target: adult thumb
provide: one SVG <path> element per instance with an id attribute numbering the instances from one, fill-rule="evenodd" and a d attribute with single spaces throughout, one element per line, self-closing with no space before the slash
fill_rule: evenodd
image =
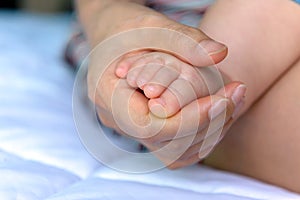
<path id="1" fill-rule="evenodd" d="M 118 34 L 110 39 L 113 39 L 113 43 L 112 47 L 117 47 L 112 51 L 116 52 L 120 51 L 127 52 L 140 49 L 151 49 L 160 51 L 164 51 L 175 55 L 191 65 L 199 67 L 210 66 L 217 63 L 221 61 L 226 57 L 227 53 L 227 47 L 223 44 L 212 39 L 200 30 L 192 27 L 187 26 L 174 22 L 174 24 L 163 27 L 147 27 L 139 28 L 128 30 Z"/>
<path id="2" fill-rule="evenodd" d="M 169 30 L 169 40 L 165 43 L 166 47 L 172 50 L 176 54 L 180 57 L 194 66 L 202 67 L 211 65 L 216 64 L 222 61 L 226 57 L 228 50 L 226 45 L 212 39 L 199 29 L 175 23 L 177 24 L 173 26 Z"/>

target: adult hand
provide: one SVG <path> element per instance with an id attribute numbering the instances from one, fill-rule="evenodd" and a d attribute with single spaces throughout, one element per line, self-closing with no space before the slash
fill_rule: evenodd
<path id="1" fill-rule="evenodd" d="M 118 26 L 114 29 L 110 30 L 108 36 L 128 30 L 126 32 L 106 40 L 95 49 L 93 54 L 90 58 L 90 65 L 88 77 L 89 95 L 90 99 L 96 104 L 99 117 L 103 124 L 116 130 L 120 133 L 134 138 L 142 143 L 147 147 L 163 162 L 171 169 L 182 167 L 198 162 L 206 156 L 219 141 L 232 124 L 234 120 L 232 120 L 238 111 L 234 109 L 242 105 L 245 89 L 240 82 L 232 82 L 228 84 L 218 92 L 208 97 L 200 98 L 187 105 L 178 113 L 170 118 L 165 119 L 161 119 L 154 116 L 149 112 L 147 99 L 143 94 L 129 86 L 125 80 L 120 80 L 115 74 L 115 69 L 118 62 L 125 54 L 131 51 L 139 52 L 144 50 L 165 51 L 175 55 L 194 66 L 204 67 L 221 61 L 227 55 L 227 50 L 225 46 L 212 40 L 202 32 L 200 30 L 177 23 L 160 14 L 149 12 L 143 12 L 144 14 L 138 18 L 131 19 Z"/>

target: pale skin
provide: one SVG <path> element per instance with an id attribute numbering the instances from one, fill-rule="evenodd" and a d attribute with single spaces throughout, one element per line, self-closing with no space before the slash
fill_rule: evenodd
<path id="1" fill-rule="evenodd" d="M 278 185 L 300 193 L 300 173 L 298 169 L 300 162 L 299 156 L 300 148 L 298 144 L 300 124 L 298 118 L 300 110 L 299 100 L 300 94 L 299 88 L 300 68 L 299 60 L 300 52 L 300 29 L 298 25 L 300 17 L 300 10 L 298 5 L 289 1 L 281 0 L 268 0 L 264 1 L 256 0 L 251 1 L 235 0 L 219 0 L 207 13 L 200 25 L 200 29 L 204 30 L 208 35 L 229 46 L 229 56 L 217 66 L 232 79 L 244 82 L 248 88 L 245 104 L 242 110 L 244 114 L 240 119 L 236 121 L 222 142 L 205 161 L 208 165 L 248 175 L 270 183 Z M 92 24 L 86 23 L 86 30 L 90 35 L 91 44 L 101 41 L 101 37 L 108 34 L 100 31 L 91 31 Z M 175 168 L 185 166 L 197 162 L 197 158 L 188 160 L 181 160 Z M 240 84 L 226 86 L 226 95 L 231 97 L 234 91 Z M 103 113 L 109 113 L 109 109 L 102 109 L 103 120 L 111 121 Z M 147 13 L 146 17 L 152 16 L 147 11 L 137 12 L 135 17 Z M 130 9 L 143 10 L 138 6 L 130 4 Z M 157 27 L 157 20 L 145 20 Z M 232 100 L 228 105 L 234 107 L 238 107 Z M 166 133 L 174 128 L 174 124 L 166 129 Z M 88 14 L 81 13 L 82 18 L 88 18 Z M 111 9 L 119 9 L 118 6 L 112 6 Z M 194 66 L 199 66 L 199 63 L 190 63 Z M 232 115 L 233 111 L 229 110 L 228 114 Z M 112 127 L 117 128 L 112 124 L 106 123 Z M 118 15 L 114 19 L 118 22 Z M 123 18 L 127 12 L 123 12 Z M 127 25 L 133 26 L 132 22 Z M 112 33 L 118 30 L 111 30 Z M 202 102 L 206 98 L 200 99 Z M 83 8 L 84 4 L 79 6 Z"/>
<path id="2" fill-rule="evenodd" d="M 106 68 L 99 82 L 99 72 L 103 70 L 103 65 L 99 64 L 104 60 L 97 60 L 102 54 L 91 58 L 88 74 L 89 97 L 96 104 L 99 117 L 103 124 L 116 130 L 122 134 L 132 137 L 142 143 L 158 157 L 169 169 L 174 169 L 190 165 L 198 162 L 204 158 L 221 139 L 237 117 L 236 105 L 243 100 L 244 95 L 240 88 L 241 82 L 231 82 L 210 96 L 200 98 L 190 103 L 170 118 L 164 119 L 158 118 L 152 115 L 148 108 L 148 99 L 125 81 L 116 76 L 115 71 L 117 63 L 124 57 L 118 59 Z M 158 41 L 161 46 L 167 51 L 174 52 L 185 58 L 187 62 L 194 66 L 204 67 L 221 61 L 227 55 L 227 47 L 211 39 L 200 30 L 186 26 L 173 21 L 158 13 L 142 5 L 133 2 L 123 1 L 103 1 L 93 0 L 85 1 L 78 1 L 79 14 L 92 47 L 94 47 L 105 39 L 117 33 L 128 30 L 144 27 L 160 27 L 164 29 L 168 28 L 184 34 L 196 41 L 192 43 L 187 43 L 186 37 L 176 37 L 173 40 L 168 33 L 168 39 L 163 41 L 173 41 L 176 39 L 177 43 L 166 43 Z M 161 149 L 168 143 L 168 151 L 156 151 Z M 150 44 L 157 42 L 157 37 L 152 37 Z M 111 13 L 122 13 L 122 15 L 115 15 L 111 16 Z M 209 130 L 210 124 L 214 124 L 213 128 Z M 141 46 L 145 40 L 139 40 Z M 189 147 L 185 149 L 187 142 L 189 142 Z M 127 38 L 125 43 L 130 43 Z M 203 47 L 207 53 L 203 53 Z M 106 48 L 103 52 L 107 52 Z M 117 100 L 116 104 L 113 100 Z"/>
<path id="3" fill-rule="evenodd" d="M 246 112 L 232 127 L 222 142 L 205 162 L 215 167 L 248 175 L 270 183 L 275 184 L 300 193 L 300 161 L 299 157 L 300 149 L 299 141 L 300 137 L 300 125 L 299 121 L 300 103 L 300 59 L 300 28 L 299 24 L 300 14 L 300 6 L 290 1 L 271 0 L 263 1 L 234 1 L 220 0 L 206 15 L 200 25 L 201 29 L 211 36 L 227 44 L 230 50 L 227 58 L 219 65 L 225 72 L 236 71 L 248 87 L 247 98 L 256 98 L 256 103 L 252 105 L 250 100 L 246 102 Z M 243 75 L 243 69 L 249 74 L 255 70 L 255 77 Z M 248 15 L 242 14 L 254 8 L 257 10 Z M 260 20 L 251 20 L 255 18 Z"/>
<path id="4" fill-rule="evenodd" d="M 163 118 L 170 117 L 178 112 L 182 108 L 198 98 L 207 96 L 211 93 L 215 93 L 219 89 L 223 87 L 225 77 L 218 71 L 211 71 L 207 69 L 194 67 L 170 54 L 162 52 L 148 52 L 147 51 L 134 54 L 123 59 L 117 64 L 116 75 L 127 80 L 128 84 L 132 87 L 141 89 L 149 100 L 148 105 L 151 112 L 158 117 Z M 230 80 L 226 80 L 227 84 Z"/>

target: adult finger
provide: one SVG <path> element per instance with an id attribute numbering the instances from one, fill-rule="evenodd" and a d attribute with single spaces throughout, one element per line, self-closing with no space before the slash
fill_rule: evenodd
<path id="1" fill-rule="evenodd" d="M 193 156 L 194 154 L 198 154 L 199 158 L 202 159 L 217 145 L 224 136 L 224 133 L 228 131 L 228 129 L 232 126 L 233 122 L 230 118 L 226 124 L 221 127 L 212 134 L 207 137 L 201 141 L 197 143 L 192 145 L 180 158 L 182 160 L 186 160 Z M 206 141 L 211 144 L 205 148 L 203 148 L 203 143 L 205 139 Z"/>
<path id="2" fill-rule="evenodd" d="M 227 104 L 232 108 L 228 108 L 216 116 L 217 117 L 208 122 L 207 126 L 203 129 L 199 129 L 197 133 L 194 135 L 187 136 L 185 137 L 190 137 L 194 140 L 193 141 L 191 145 L 194 145 L 203 141 L 203 140 L 211 135 L 215 134 L 217 132 L 221 129 L 222 130 L 226 125 L 229 121 L 231 121 L 232 116 L 229 114 L 233 112 L 233 105 Z M 169 140 L 162 142 L 159 144 L 161 147 L 167 145 L 172 140 Z M 181 138 L 177 139 L 173 139 L 176 140 L 181 140 Z M 228 112 L 227 111 L 227 110 L 232 110 Z"/>
<path id="3" fill-rule="evenodd" d="M 201 142 L 201 143 L 193 145 L 188 151 L 184 153 L 181 158 L 177 160 L 167 166 L 167 168 L 172 169 L 176 169 L 191 165 L 201 161 L 202 160 L 213 150 L 215 146 L 212 146 L 206 149 L 202 149 L 200 152 L 200 150 L 203 144 L 203 142 Z M 217 134 L 219 138 L 219 139 L 218 143 L 231 126 L 232 126 L 233 122 L 232 120 L 231 120 L 227 122 L 227 123 L 224 127 L 221 134 Z"/>

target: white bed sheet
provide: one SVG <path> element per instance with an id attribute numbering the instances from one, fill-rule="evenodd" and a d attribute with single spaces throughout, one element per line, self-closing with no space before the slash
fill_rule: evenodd
<path id="1" fill-rule="evenodd" d="M 38 16 L 22 13 L 0 12 L 0 199 L 122 199 L 164 199 L 168 197 L 175 199 L 253 199 L 300 199 L 298 195 L 277 187 L 265 184 L 249 178 L 200 166 L 194 166 L 176 171 L 162 170 L 155 173 L 136 175 L 121 173 L 105 167 L 94 159 L 86 150 L 81 143 L 77 135 L 72 116 L 72 107 L 71 100 L 74 76 L 64 63 L 62 59 L 62 51 L 70 30 L 70 18 L 66 16 Z"/>

